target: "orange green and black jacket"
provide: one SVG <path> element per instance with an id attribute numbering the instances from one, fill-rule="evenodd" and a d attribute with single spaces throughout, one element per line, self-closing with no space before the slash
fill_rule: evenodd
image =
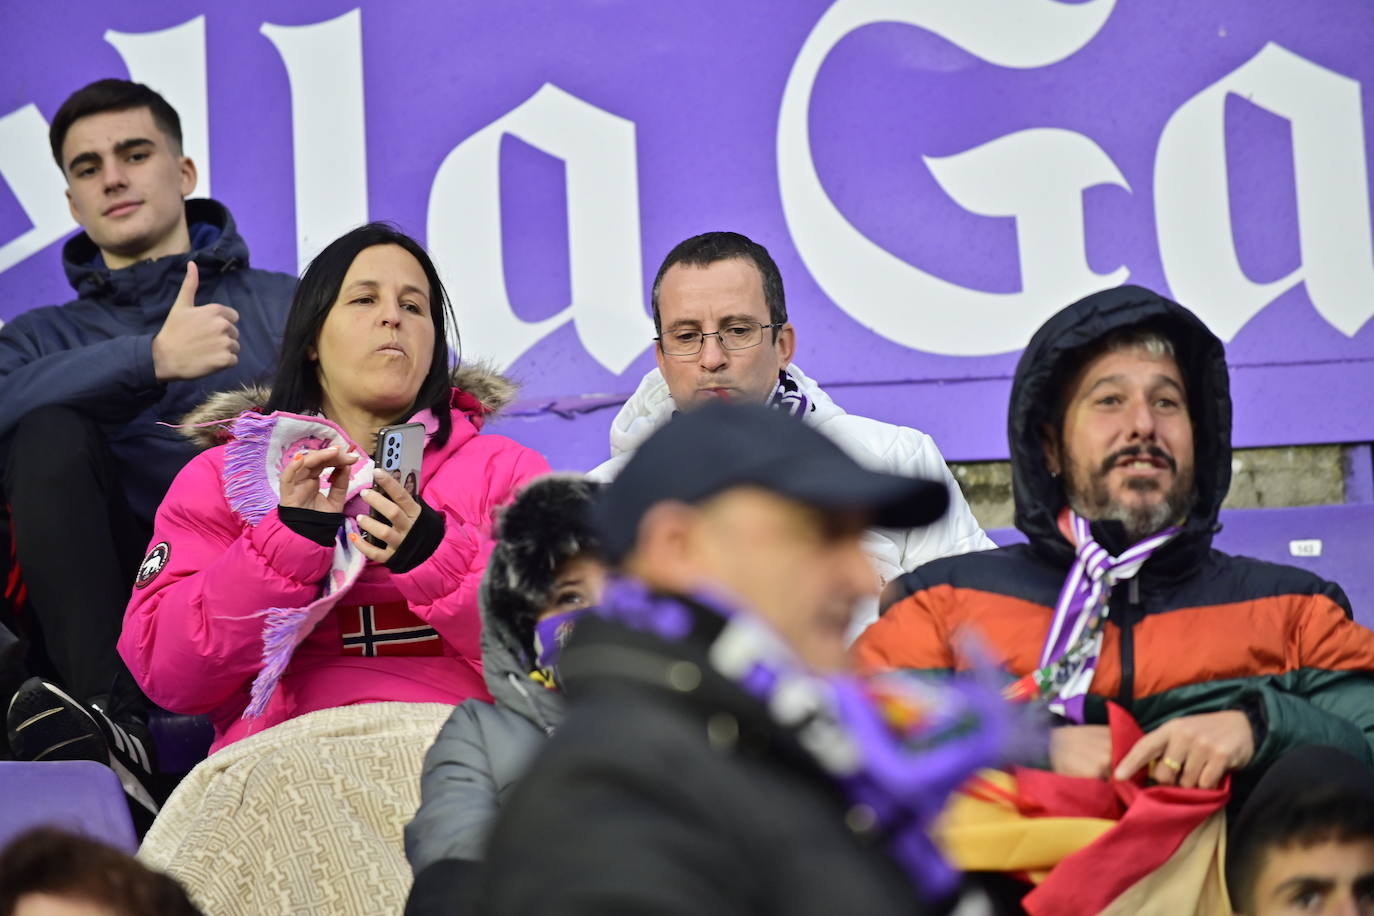
<path id="1" fill-rule="evenodd" d="M 1228 375 L 1221 342 L 1189 311 L 1143 288 L 1129 286 L 1094 294 L 1060 312 L 1037 332 L 1019 362 L 1012 389 L 1008 422 L 1017 526 L 1030 543 L 936 560 L 891 583 L 884 613 L 854 647 L 862 664 L 871 669 L 949 670 L 958 667 L 957 633 L 971 631 L 1016 678 L 1035 669 L 1074 550 L 1057 523 L 1065 502 L 1061 487 L 1045 466 L 1041 436 L 1079 349 L 1119 328 L 1145 324 L 1160 328 L 1174 343 L 1187 386 L 1195 439 L 1197 498 L 1178 537 L 1155 553 L 1136 576 L 1114 589 L 1102 651 L 1086 707 L 1087 722 L 1106 723 L 1105 700 L 1120 702 L 1147 731 L 1177 716 L 1231 709 L 1246 710 L 1256 727 L 1257 748 L 1244 776 L 1253 778 L 1286 749 L 1305 744 L 1337 745 L 1374 766 L 1374 633 L 1352 620 L 1349 602 L 1339 586 L 1298 568 L 1225 554 L 1210 547 L 1218 512 L 1229 485 L 1231 410 Z M 1093 537 L 1115 555 L 1127 546 L 1119 522 L 1093 522 Z"/>

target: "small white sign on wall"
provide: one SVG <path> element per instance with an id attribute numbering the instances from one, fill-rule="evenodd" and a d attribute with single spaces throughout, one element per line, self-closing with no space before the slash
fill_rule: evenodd
<path id="1" fill-rule="evenodd" d="M 1320 538 L 1290 540 L 1289 545 L 1290 555 L 1296 557 L 1321 557 L 1324 544 Z"/>

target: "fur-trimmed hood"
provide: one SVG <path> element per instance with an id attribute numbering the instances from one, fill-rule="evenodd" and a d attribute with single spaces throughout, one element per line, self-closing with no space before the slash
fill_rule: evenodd
<path id="1" fill-rule="evenodd" d="M 600 553 L 600 541 L 591 524 L 588 512 L 599 486 L 576 473 L 553 473 L 531 480 L 499 517 L 495 544 L 488 558 L 479 598 L 482 620 L 483 676 L 495 703 L 525 718 L 547 733 L 561 721 L 563 710 L 561 695 L 538 686 L 529 678 L 533 667 L 533 625 L 539 613 L 548 603 L 558 569 L 570 559 L 585 552 Z"/>
<path id="2" fill-rule="evenodd" d="M 182 419 L 178 431 L 201 449 L 223 444 L 226 437 L 224 426 L 212 425 L 232 419 L 249 410 L 261 410 L 270 398 L 271 388 L 266 385 L 249 385 L 241 388 L 214 393 Z M 488 420 L 513 401 L 519 389 L 516 383 L 485 363 L 471 363 L 455 367 L 450 374 L 451 385 L 475 399 L 480 415 Z"/>

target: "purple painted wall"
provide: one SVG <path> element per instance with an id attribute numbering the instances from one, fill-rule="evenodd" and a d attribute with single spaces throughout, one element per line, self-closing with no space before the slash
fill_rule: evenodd
<path id="1" fill-rule="evenodd" d="M 1374 440 L 1374 267 L 1368 178 L 1374 141 L 1374 8 L 1365 0 L 1086 0 L 964 0 L 931 13 L 894 0 L 870 23 L 855 3 L 584 0 L 341 2 L 194 4 L 161 0 L 117 6 L 84 2 L 3 5 L 0 23 L 0 319 L 66 298 L 57 241 L 67 234 L 60 175 L 47 158 L 43 123 L 71 90 L 101 76 L 133 74 L 167 93 L 188 122 L 188 144 L 215 196 L 232 208 L 260 266 L 292 271 L 331 236 L 366 218 L 391 218 L 428 241 L 457 297 L 466 357 L 493 357 L 525 383 L 525 402 L 500 428 L 575 469 L 598 462 L 616 403 L 652 364 L 646 288 L 663 253 L 683 237 L 712 228 L 737 228 L 767 245 L 782 268 L 799 337 L 798 362 L 851 410 L 927 429 L 952 460 L 1005 457 L 1005 397 L 1018 349 L 1037 323 L 1073 297 L 1127 280 L 1168 292 L 1196 310 L 1229 342 L 1239 446 Z"/>
<path id="2" fill-rule="evenodd" d="M 1340 585 L 1349 599 L 1356 621 L 1374 629 L 1374 577 L 1371 573 L 1369 559 L 1374 553 L 1374 506 L 1366 502 L 1346 505 L 1280 508 L 1223 510 L 1220 514 L 1222 529 L 1212 542 L 1216 548 L 1225 552 L 1298 567 Z M 1014 528 L 991 530 L 988 535 L 1000 546 L 1024 542 L 1025 536 Z"/>

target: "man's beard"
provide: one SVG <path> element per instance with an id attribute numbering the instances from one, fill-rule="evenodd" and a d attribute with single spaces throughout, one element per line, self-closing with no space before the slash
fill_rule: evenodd
<path id="1" fill-rule="evenodd" d="M 1065 465 L 1067 469 L 1066 489 L 1069 505 L 1078 515 L 1091 521 L 1114 520 L 1123 523 L 1129 543 L 1134 544 L 1183 519 L 1192 507 L 1196 498 L 1194 467 L 1190 464 L 1180 468 L 1171 456 L 1156 446 L 1138 446 L 1120 450 L 1107 457 L 1095 471 L 1089 473 L 1087 481 L 1080 479 L 1080 470 L 1072 455 L 1066 453 Z M 1122 459 L 1131 456 L 1147 456 L 1165 461 L 1173 472 L 1173 483 L 1163 494 L 1163 499 L 1127 505 L 1114 498 L 1108 489 L 1107 476 Z M 1160 491 L 1161 485 L 1155 480 L 1133 479 L 1126 482 L 1126 489 L 1144 493 Z"/>

